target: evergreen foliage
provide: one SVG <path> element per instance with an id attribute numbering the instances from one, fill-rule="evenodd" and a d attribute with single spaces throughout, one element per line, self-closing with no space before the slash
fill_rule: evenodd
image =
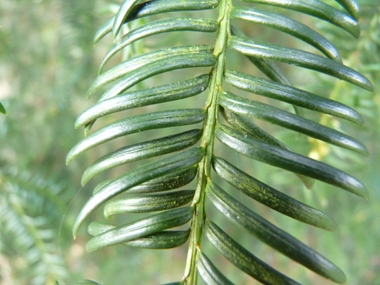
<path id="1" fill-rule="evenodd" d="M 219 177 L 242 193 L 276 211 L 310 225 L 332 231 L 336 228 L 336 223 L 330 216 L 295 199 L 258 180 L 216 153 L 221 146 L 215 140 L 240 154 L 261 162 L 293 172 L 299 177 L 306 187 L 311 188 L 316 179 L 340 188 L 366 199 L 368 195 L 366 187 L 351 175 L 329 165 L 310 158 L 291 150 L 250 119 L 258 119 L 367 156 L 368 150 L 360 141 L 341 132 L 308 119 L 303 114 L 304 109 L 327 114 L 362 126 L 363 120 L 360 114 L 346 105 L 293 86 L 276 63 L 283 63 L 313 70 L 348 82 L 369 91 L 374 90 L 371 82 L 358 72 L 344 65 L 337 49 L 323 35 L 286 15 L 281 8 L 307 14 L 328 22 L 356 37 L 361 33 L 357 22 L 359 9 L 355 1 L 337 1 L 344 9 L 319 1 L 267 0 L 221 1 L 211 0 L 155 0 L 147 1 L 125 0 L 114 17 L 102 26 L 95 35 L 95 44 L 111 31 L 115 41 L 101 63 L 98 76 L 88 90 L 88 98 L 101 89 L 105 90 L 95 105 L 80 115 L 75 124 L 76 128 L 84 127 L 86 136 L 97 120 L 107 115 L 126 110 L 181 100 L 194 95 L 205 104 L 204 108 L 182 108 L 153 112 L 146 112 L 111 122 L 93 132 L 72 148 L 67 157 L 67 163 L 86 151 L 120 137 L 144 131 L 172 127 L 183 127 L 202 123 L 202 127 L 152 140 L 147 140 L 116 150 L 97 159 L 85 172 L 82 178 L 83 185 L 100 173 L 116 166 L 146 158 L 167 155 L 141 165 L 116 178 L 101 183 L 79 213 L 73 228 L 74 238 L 85 219 L 102 205 L 106 219 L 116 214 L 139 213 L 154 213 L 127 224 L 117 225 L 92 222 L 87 230 L 93 236 L 87 243 L 87 250 L 92 251 L 116 244 L 159 249 L 180 246 L 189 238 L 188 256 L 184 276 L 179 284 L 196 284 L 198 273 L 206 284 L 232 284 L 205 253 L 203 235 L 227 259 L 238 268 L 264 284 L 298 284 L 251 253 L 217 224 L 206 207 L 207 200 L 226 218 L 271 247 L 318 274 L 337 283 L 346 283 L 346 276 L 337 266 L 302 242 L 259 215 L 228 194 L 217 182 Z M 103 71 L 115 55 L 141 39 L 179 31 L 211 33 L 215 35 L 214 41 L 207 45 L 194 44 L 168 47 L 145 52 Z M 247 36 L 242 29 L 254 24 L 262 25 L 288 34 L 303 41 L 320 51 L 323 55 L 263 41 L 259 35 Z M 154 76 L 178 69 L 201 68 L 206 71 L 195 77 L 154 87 L 131 89 Z M 251 75 L 228 67 L 231 50 L 243 55 L 257 67 L 268 79 Z M 191 190 L 171 191 L 188 183 L 172 183 L 174 175 L 194 170 L 196 165 L 195 187 Z M 198 11 L 214 9 L 220 14 L 216 20 L 207 17 L 170 17 L 169 12 Z M 294 105 L 296 113 L 256 100 L 252 93 Z M 147 21 L 123 34 L 122 28 L 137 19 L 160 14 L 158 19 Z M 237 89 L 251 93 L 248 98 L 236 95 L 240 93 Z M 175 232 L 168 229 L 185 225 Z"/>
<path id="2" fill-rule="evenodd" d="M 27 173 L 21 173 L 16 171 L 8 172 L 0 171 L 1 200 L 0 209 L 0 233 L 1 239 L 0 247 L 3 255 L 11 265 L 12 269 L 12 275 L 17 276 L 17 279 L 20 284 L 38 284 L 51 283 L 58 279 L 66 279 L 68 275 L 67 267 L 60 252 L 58 233 L 55 228 L 65 210 L 65 201 L 61 198 L 63 189 L 60 187 L 60 183 L 55 183 L 52 181 L 46 181 L 37 175 L 33 176 Z M 3 282 L 13 282 L 4 278 Z M 20 257 L 24 262 L 20 265 Z"/>
<path id="3" fill-rule="evenodd" d="M 123 9 L 131 11 L 123 20 L 118 5 L 104 0 L 22 1 L 0 1 L 0 114 L 0 136 L 0 284 L 73 284 L 79 280 L 90 278 L 77 284 L 239 284 L 274 283 L 331 284 L 325 277 L 341 282 L 345 277 L 335 264 L 344 271 L 348 284 L 380 284 L 378 243 L 380 207 L 379 182 L 379 105 L 380 75 L 379 2 L 371 0 L 343 1 L 271 1 L 152 0 L 126 1 Z M 79 232 L 73 242 L 70 232 L 76 216 L 92 192 L 101 207 L 88 215 L 90 240 Z M 89 149 L 64 168 L 64 156 L 83 135 L 71 129 L 76 116 L 88 108 L 77 120 L 76 127 L 84 127 Z M 348 81 L 367 87 L 365 80 L 348 66 L 368 77 L 373 84 L 375 92 L 367 92 Z M 363 196 L 367 193 L 358 180 L 368 187 L 369 203 L 338 189 L 334 185 Z M 99 147 L 92 147 L 94 134 L 98 133 Z M 81 179 L 84 186 L 77 194 L 81 173 L 87 168 Z M 111 195 L 120 192 L 111 200 L 96 193 Z M 111 49 L 113 32 L 118 35 Z M 98 63 L 102 72 L 95 79 Z"/>

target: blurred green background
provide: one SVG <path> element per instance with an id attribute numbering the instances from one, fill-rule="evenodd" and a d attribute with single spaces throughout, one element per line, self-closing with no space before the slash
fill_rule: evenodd
<path id="1" fill-rule="evenodd" d="M 155 284 L 178 281 L 183 275 L 187 247 L 164 251 L 152 251 L 116 246 L 88 254 L 84 249 L 88 236 L 83 228 L 75 242 L 71 236 L 71 228 L 79 210 L 89 197 L 95 184 L 91 183 L 84 188 L 80 188 L 80 178 L 86 167 L 105 149 L 98 149 L 65 166 L 65 156 L 73 145 L 83 138 L 83 132 L 73 128 L 75 118 L 97 100 L 85 98 L 86 90 L 96 76 L 98 66 L 112 41 L 108 36 L 94 48 L 92 41 L 94 33 L 110 16 L 116 6 L 102 0 L 2 0 L 0 4 L 0 100 L 7 109 L 7 115 L 0 118 L 0 284 L 53 284 L 56 279 L 62 284 L 71 284 L 87 278 L 106 284 Z M 356 177 L 366 185 L 370 192 L 370 201 L 365 201 L 322 183 L 317 182 L 312 190 L 305 189 L 295 176 L 278 169 L 251 161 L 231 153 L 229 159 L 268 184 L 304 202 L 324 211 L 336 219 L 340 227 L 332 234 L 299 223 L 255 203 L 251 203 L 260 214 L 317 250 L 341 267 L 348 277 L 348 284 L 380 284 L 380 156 L 379 152 L 380 62 L 380 4 L 370 0 L 358 1 L 361 6 L 361 37 L 356 41 L 347 34 L 326 23 L 292 13 L 327 37 L 340 51 L 346 65 L 354 68 L 371 79 L 375 87 L 375 93 L 363 91 L 349 84 L 294 67 L 281 66 L 294 85 L 352 106 L 362 114 L 366 123 L 364 128 L 326 116 L 304 112 L 306 116 L 345 132 L 363 141 L 372 155 L 366 158 L 267 124 L 261 124 L 276 137 L 298 152 L 320 159 Z M 303 284 L 326 284 L 330 283 L 263 246 L 247 235 L 243 235 L 240 241 L 262 259 Z M 241 29 L 255 37 L 288 46 L 306 48 L 303 44 L 288 36 L 258 27 L 253 28 L 245 25 Z M 253 280 L 239 273 L 224 260 L 217 260 L 224 271 L 238 284 L 257 284 Z M 189 33 L 159 36 L 159 44 L 169 46 L 187 42 Z M 258 72 L 243 58 L 231 54 L 229 66 L 253 74 Z M 156 42 L 149 40 L 133 47 L 130 51 L 117 58 L 114 63 L 140 50 L 146 51 L 157 46 Z M 97 178 L 97 182 L 121 174 L 132 166 L 117 169 Z M 188 100 L 191 105 L 203 107 L 205 95 Z M 192 43 L 210 41 L 210 35 L 195 35 Z M 134 142 L 138 136 L 114 142 L 111 147 Z M 178 79 L 182 72 L 171 76 L 169 82 Z M 216 15 L 209 12 L 202 12 L 201 15 Z M 291 106 L 279 105 L 291 111 Z M 211 256 L 218 259 L 217 254 L 212 251 Z M 186 13 L 197 17 L 197 12 Z M 225 224 L 233 231 L 235 226 Z M 92 217 L 100 219 L 100 214 Z"/>

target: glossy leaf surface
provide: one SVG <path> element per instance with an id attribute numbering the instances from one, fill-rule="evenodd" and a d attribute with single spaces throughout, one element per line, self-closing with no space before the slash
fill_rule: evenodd
<path id="1" fill-rule="evenodd" d="M 177 19 L 162 20 L 147 24 L 140 27 L 130 32 L 117 41 L 110 50 L 104 58 L 101 64 L 100 63 L 99 74 L 100 74 L 104 66 L 108 61 L 111 57 L 128 45 L 142 38 L 163 33 L 174 31 L 191 31 L 214 32 L 217 30 L 218 26 L 216 21 L 212 20 L 199 20 L 195 18 L 175 18 Z"/>
<path id="2" fill-rule="evenodd" d="M 239 72 L 227 70 L 225 74 L 226 81 L 235 87 L 255 94 L 279 100 L 301 107 L 331 115 L 333 115 L 359 124 L 363 124 L 363 120 L 359 113 L 347 106 L 335 101 L 289 86 Z"/>
<path id="3" fill-rule="evenodd" d="M 121 63 L 101 74 L 96 78 L 89 88 L 87 94 L 88 98 L 102 87 L 106 85 L 143 66 L 150 63 L 181 55 L 189 55 L 199 53 L 212 53 L 212 47 L 203 45 L 201 46 L 190 46 L 171 48 L 164 49 L 139 56 L 125 61 Z"/>
<path id="4" fill-rule="evenodd" d="M 373 87 L 370 81 L 365 77 L 352 69 L 338 63 L 332 60 L 307 52 L 271 44 L 258 42 L 245 38 L 231 37 L 229 41 L 229 46 L 234 49 L 246 55 L 259 57 L 294 65 L 310 69 L 324 73 L 346 81 L 358 86 L 369 91 L 373 91 Z"/>
<path id="5" fill-rule="evenodd" d="M 300 284 L 295 281 L 287 277 L 274 269 L 262 261 L 252 254 L 230 237 L 216 225 L 208 220 L 205 227 L 205 233 L 208 239 L 216 249 L 222 253 L 225 258 L 226 258 L 237 267 L 259 281 L 264 284 L 274 284 L 272 285 L 281 284 Z"/>
<path id="6" fill-rule="evenodd" d="M 234 7 L 231 11 L 231 17 L 235 19 L 239 19 L 274 28 L 283 32 L 287 33 L 308 43 L 318 49 L 326 55 L 331 58 L 338 62 L 342 62 L 340 56 L 338 52 L 332 44 L 325 38 L 318 33 L 304 25 L 290 18 L 282 16 L 278 14 L 258 9 L 252 9 L 244 7 Z"/>
<path id="7" fill-rule="evenodd" d="M 245 2 L 252 2 L 262 4 L 271 5 L 279 7 L 293 10 L 313 16 L 327 21 L 347 31 L 357 38 L 359 36 L 360 30 L 357 22 L 346 14 L 318 0 L 239 0 Z"/>
<path id="8" fill-rule="evenodd" d="M 172 58 L 165 59 L 155 62 L 148 64 L 138 69 L 132 74 L 128 74 L 119 80 L 115 85 L 102 95 L 99 101 L 102 101 L 116 96 L 143 80 L 158 74 L 179 69 L 199 67 L 204 67 L 211 66 L 215 64 L 215 57 L 211 54 L 194 53 L 192 56 L 184 55 L 176 56 Z"/>
<path id="9" fill-rule="evenodd" d="M 148 193 L 166 191 L 176 189 L 186 185 L 190 183 L 196 177 L 197 171 L 197 167 L 193 166 L 183 170 L 178 171 L 174 171 L 168 174 L 151 180 L 136 186 L 132 187 L 129 191 L 129 193 Z"/>
<path id="10" fill-rule="evenodd" d="M 288 216 L 303 222 L 329 230 L 335 230 L 336 226 L 336 222 L 332 218 L 325 214 L 290 197 L 280 192 L 250 176 L 247 174 L 221 158 L 215 157 L 213 161 L 213 167 L 219 176 L 244 194 L 267 206 Z M 215 186 L 210 182 L 208 187 L 212 190 Z"/>
<path id="11" fill-rule="evenodd" d="M 335 0 L 344 7 L 350 14 L 353 18 L 357 20 L 359 19 L 359 14 L 358 16 L 359 10 L 359 5 L 353 0 Z"/>
<path id="12" fill-rule="evenodd" d="M 209 184 L 207 190 L 208 197 L 215 207 L 233 222 L 241 226 L 262 241 L 285 255 L 317 273 L 338 283 L 344 283 L 346 280 L 344 273 L 337 267 L 325 258 L 292 236 L 283 231 L 267 221 L 249 209 L 222 190 L 217 185 Z"/>
<path id="13" fill-rule="evenodd" d="M 198 271 L 201 277 L 206 284 L 207 285 L 212 285 L 216 284 L 221 285 L 233 285 L 233 283 L 226 278 L 216 267 L 208 258 L 208 257 L 201 252 L 199 252 L 197 256 L 197 265 Z"/>
<path id="14" fill-rule="evenodd" d="M 219 103 L 224 107 L 235 113 L 247 116 L 253 118 L 257 118 L 296 131 L 326 142 L 352 150 L 365 155 L 369 155 L 365 146 L 355 139 L 337 131 L 301 117 L 263 103 L 243 98 L 235 95 L 229 92 L 224 92 L 220 97 Z"/>
<path id="15" fill-rule="evenodd" d="M 187 241 L 189 236 L 189 230 L 185 231 L 163 231 L 153 234 L 122 243 L 124 245 L 132 247 L 150 249 L 167 249 L 177 247 L 181 245 Z M 88 227 L 88 231 L 90 235 L 95 236 L 102 234 L 108 231 L 116 228 L 116 226 L 101 223 L 97 222 L 92 222 Z"/>
<path id="16" fill-rule="evenodd" d="M 298 14 L 302 13 L 328 22 L 356 37 L 360 34 L 358 23 L 358 4 L 352 0 L 336 0 L 334 4 L 315 0 L 219 0 L 124 0 L 117 13 L 96 32 L 94 42 L 98 41 L 112 31 L 115 40 L 100 64 L 99 73 L 87 91 L 87 97 L 98 96 L 97 102 L 78 117 L 74 127 L 84 127 L 85 138 L 74 146 L 67 157 L 67 163 L 91 149 L 92 156 L 101 146 L 107 151 L 93 159 L 82 177 L 82 185 L 108 170 L 114 178 L 97 182 L 92 195 L 80 211 L 73 228 L 74 237 L 87 217 L 104 205 L 104 217 L 109 218 L 118 215 L 114 225 L 95 222 L 90 224 L 88 231 L 93 236 L 86 247 L 90 251 L 117 244 L 150 249 L 166 249 L 180 246 L 189 240 L 185 271 L 181 280 L 170 284 L 196 285 L 200 276 L 206 284 L 232 284 L 227 270 L 222 270 L 206 250 L 208 241 L 226 258 L 239 269 L 264 284 L 298 284 L 297 282 L 268 265 L 244 248 L 227 227 L 223 230 L 214 223 L 214 211 L 206 209 L 206 204 L 218 208 L 221 226 L 228 219 L 253 236 L 249 243 L 263 242 L 318 274 L 337 283 L 345 283 L 345 275 L 339 268 L 299 240 L 270 222 L 251 210 L 248 197 L 280 213 L 309 225 L 332 231 L 338 226 L 332 217 L 285 194 L 290 189 L 288 184 L 274 188 L 243 171 L 247 166 L 238 159 L 229 159 L 239 153 L 253 159 L 295 173 L 308 189 L 313 186 L 315 178 L 365 198 L 369 195 L 364 185 L 353 177 L 329 165 L 299 154 L 297 144 L 291 145 L 291 149 L 281 141 L 300 141 L 295 138 L 288 140 L 288 135 L 296 136 L 303 134 L 327 143 L 315 142 L 309 155 L 314 154 L 317 143 L 327 149 L 329 143 L 361 154 L 368 155 L 366 147 L 354 137 L 339 131 L 350 129 L 343 125 L 338 125 L 337 117 L 363 126 L 364 120 L 352 107 L 333 100 L 340 89 L 344 92 L 346 85 L 337 82 L 335 88 L 319 89 L 319 95 L 302 89 L 300 78 L 293 82 L 292 73 L 283 68 L 283 63 L 297 66 L 334 77 L 370 91 L 374 88 L 367 78 L 350 67 L 344 65 L 338 51 L 333 45 L 333 35 Z M 243 205 L 221 189 L 215 182 L 220 178 L 243 194 L 248 201 Z M 267 79 L 241 72 L 239 68 L 250 71 L 253 66 L 245 66 L 244 59 L 256 66 L 255 74 L 264 74 Z M 276 125 L 275 130 L 283 128 L 279 137 L 256 119 Z M 140 214 L 136 221 L 125 224 L 123 215 Z M 289 47 L 282 40 L 283 34 L 298 41 Z M 281 109 L 283 102 L 292 105 L 295 113 Z M 311 84 L 312 90 L 316 84 L 308 73 L 304 81 Z M 91 133 L 91 129 L 97 120 L 103 125 Z M 233 151 L 223 151 L 224 146 L 214 142 L 216 138 Z M 326 157 L 326 161 L 332 161 L 334 149 Z M 281 32 L 278 38 L 271 35 L 272 31 Z M 124 61 L 115 64 L 117 54 Z M 301 146 L 302 153 L 306 153 L 308 146 Z M 247 97 L 241 97 L 241 91 L 248 92 Z M 191 130 L 186 125 L 199 124 Z M 259 102 L 255 95 L 266 97 Z M 142 159 L 150 159 L 135 167 Z M 129 170 L 125 174 L 119 165 Z M 192 182 L 185 190 L 180 188 Z M 344 99 L 347 105 L 353 100 Z M 262 40 L 274 40 L 271 44 Z M 167 230 L 179 226 L 179 230 Z M 111 67 L 103 72 L 106 65 Z"/>
<path id="17" fill-rule="evenodd" d="M 259 141 L 252 138 L 247 137 L 240 133 L 228 127 L 219 124 L 216 131 L 216 135 L 219 140 L 233 149 L 242 154 L 262 162 L 310 177 L 332 184 L 355 194 L 365 198 L 368 196 L 368 192 L 364 185 L 351 176 L 343 172 L 328 165 L 303 156 Z"/>
<path id="18" fill-rule="evenodd" d="M 168 229 L 182 225 L 190 220 L 192 216 L 192 210 L 189 206 L 184 208 L 181 208 L 167 211 L 136 221 L 128 225 L 116 227 L 94 237 L 87 243 L 86 248 L 89 252 L 96 250 L 100 248 L 112 245 L 129 241 Z"/>
<path id="19" fill-rule="evenodd" d="M 142 17 L 159 14 L 159 13 L 172 12 L 191 10 L 199 10 L 215 8 L 218 6 L 219 2 L 218 0 L 184 0 L 180 1 L 174 0 L 153 0 L 140 3 L 135 5 L 132 9 L 123 23 L 124 24 L 126 23 Z M 115 18 L 113 17 L 103 25 L 96 33 L 94 37 L 94 44 L 95 44 L 112 30 L 112 28 Z"/>
<path id="20" fill-rule="evenodd" d="M 122 24 L 127 17 L 130 12 L 132 8 L 139 0 L 124 0 L 123 4 L 120 7 L 114 20 L 113 26 L 112 29 L 114 39 L 116 39 L 117 36 L 120 30 Z"/>
<path id="21" fill-rule="evenodd" d="M 6 110 L 4 106 L 3 106 L 1 102 L 0 103 L 0 113 L 5 114 L 6 114 Z"/>
<path id="22" fill-rule="evenodd" d="M 187 151 L 184 151 L 178 154 L 143 165 L 131 171 L 108 184 L 107 184 L 89 199 L 80 212 L 73 227 L 73 235 L 75 236 L 80 226 L 89 214 L 92 212 L 102 204 L 117 195 L 126 190 L 142 183 L 164 175 L 174 171 L 183 170 L 188 168 L 198 163 L 203 157 L 205 151 L 201 148 L 194 148 Z"/>
<path id="23" fill-rule="evenodd" d="M 105 142 L 119 137 L 137 132 L 154 129 L 199 123 L 204 120 L 205 114 L 203 110 L 199 109 L 185 109 L 181 110 L 177 110 L 164 112 L 159 112 L 133 116 L 126 119 L 120 120 L 100 129 L 89 136 L 72 148 L 67 157 L 67 164 L 77 156 L 87 150 Z"/>
<path id="24" fill-rule="evenodd" d="M 130 162 L 166 154 L 183 149 L 195 144 L 201 138 L 201 130 L 193 130 L 175 135 L 162 138 L 133 145 L 121 149 L 100 158 L 93 163 L 87 168 L 82 177 L 82 185 L 85 185 L 91 178 L 100 173 L 111 168 Z"/>
<path id="25" fill-rule="evenodd" d="M 183 190 L 174 192 L 162 194 L 146 195 L 137 197 L 120 199 L 116 199 L 111 201 L 107 203 L 104 209 L 104 214 L 106 218 L 110 218 L 111 216 L 116 214 L 131 213 L 139 213 L 159 211 L 171 209 L 180 207 L 190 202 L 194 195 L 194 191 L 190 190 Z"/>
<path id="26" fill-rule="evenodd" d="M 230 125 L 236 130 L 244 134 L 249 135 L 264 142 L 274 145 L 287 150 L 291 150 L 287 146 L 254 124 L 243 117 L 234 113 L 223 108 L 222 113 L 225 118 Z M 298 174 L 296 174 L 308 189 L 311 189 L 313 186 L 315 181 L 312 178 Z"/>

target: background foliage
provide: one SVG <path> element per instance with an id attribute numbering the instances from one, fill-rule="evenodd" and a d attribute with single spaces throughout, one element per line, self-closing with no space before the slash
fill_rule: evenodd
<path id="1" fill-rule="evenodd" d="M 99 0 L 28 1 L 24 0 L 0 1 L 0 99 L 9 114 L 0 116 L 0 268 L 0 284 L 49 284 L 56 279 L 68 284 L 87 278 L 106 284 L 155 284 L 178 280 L 182 276 L 187 248 L 153 252 L 116 246 L 89 254 L 84 253 L 85 231 L 73 242 L 70 235 L 73 221 L 80 207 L 90 195 L 94 184 L 89 183 L 71 203 L 79 188 L 80 175 L 90 161 L 90 153 L 66 167 L 63 160 L 71 147 L 83 137 L 80 131 L 73 131 L 74 118 L 92 104 L 85 99 L 86 90 L 96 75 L 97 68 L 112 39 L 104 40 L 94 49 L 91 41 L 95 30 L 110 17 L 106 13 L 116 8 L 108 2 Z M 364 92 L 348 84 L 321 77 L 318 82 L 313 79 L 314 73 L 284 66 L 295 85 L 308 85 L 308 91 L 323 93 L 358 110 L 364 117 L 366 124 L 364 129 L 348 123 L 341 123 L 327 116 L 315 117 L 357 137 L 370 149 L 371 157 L 367 158 L 315 141 L 308 141 L 303 137 L 272 127 L 272 134 L 289 145 L 296 144 L 303 149 L 303 153 L 319 158 L 355 176 L 367 186 L 370 192 L 370 200 L 367 202 L 317 182 L 312 191 L 306 190 L 291 174 L 247 161 L 245 166 L 253 168 L 258 178 L 297 196 L 300 200 L 320 209 L 334 217 L 340 226 L 336 232 L 332 233 L 308 227 L 269 211 L 257 204 L 257 211 L 269 220 L 283 228 L 292 227 L 292 233 L 320 252 L 325 254 L 346 272 L 349 284 L 380 284 L 380 254 L 378 250 L 380 205 L 379 149 L 380 63 L 380 9 L 375 0 L 358 1 L 362 8 L 360 24 L 363 30 L 359 41 L 353 41 L 347 34 L 339 34 L 339 40 L 335 39 L 337 33 L 327 24 L 318 22 L 326 37 L 338 48 L 347 65 L 353 67 L 371 79 L 375 87 L 375 93 Z M 250 248 L 265 261 L 305 284 L 321 284 L 322 279 L 276 254 L 267 247 L 257 244 Z M 298 42 L 290 42 L 290 37 L 266 33 L 267 40 L 289 41 L 287 46 L 297 47 Z M 168 42 L 181 41 L 180 37 L 163 36 L 160 40 Z M 115 177 L 129 168 L 117 169 L 108 175 Z M 256 284 L 242 275 L 239 284 Z M 241 242 L 246 245 L 249 237 L 244 235 Z M 225 269 L 235 273 L 226 263 Z M 237 60 L 234 64 L 246 64 Z M 261 33 L 258 28 L 253 33 Z M 283 180 L 289 183 L 284 187 Z"/>

